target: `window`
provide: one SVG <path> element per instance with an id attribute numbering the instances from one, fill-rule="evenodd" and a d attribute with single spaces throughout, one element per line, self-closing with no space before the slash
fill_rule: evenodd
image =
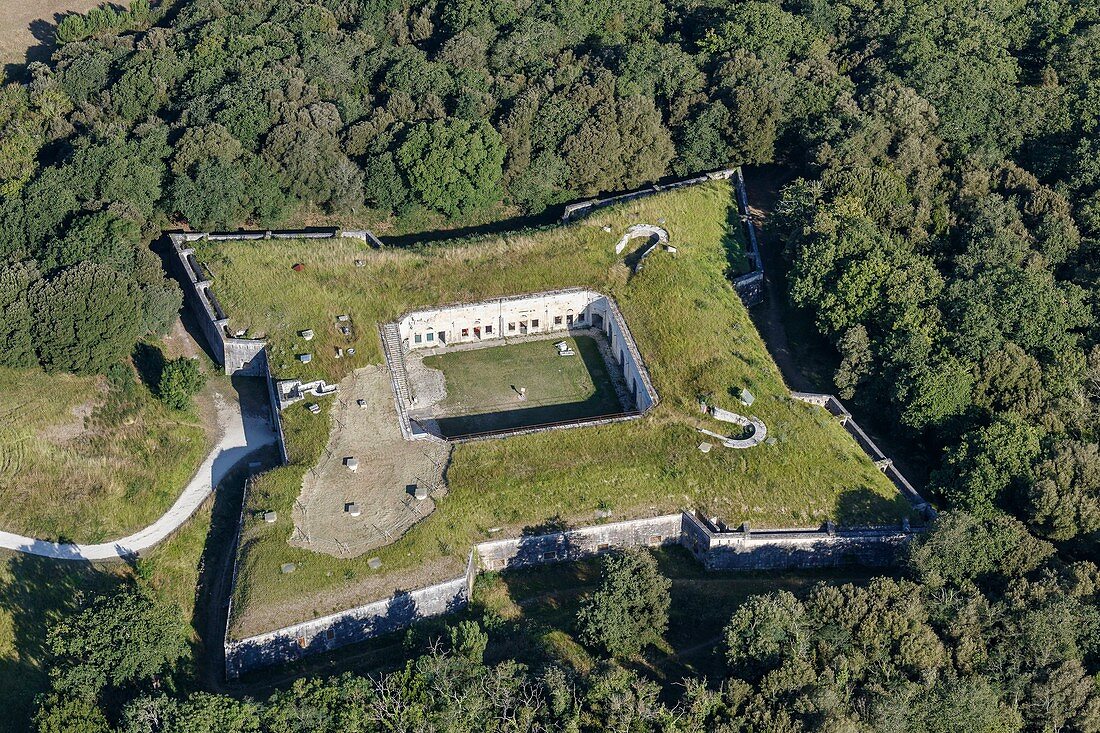
<path id="1" fill-rule="evenodd" d="M 464 337 L 468 337 L 469 335 L 469 329 L 464 327 L 461 331 L 461 335 Z"/>
<path id="2" fill-rule="evenodd" d="M 430 332 L 426 334 L 426 339 L 429 343 L 434 341 L 434 336 L 435 336 L 434 332 Z"/>
<path id="3" fill-rule="evenodd" d="M 414 337 L 414 342 L 418 344 L 422 342 L 422 336 L 419 334 L 415 334 Z"/>
<path id="4" fill-rule="evenodd" d="M 558 553 L 555 551 L 548 551 L 543 554 L 542 559 L 546 561 L 552 561 L 558 559 Z"/>
<path id="5" fill-rule="evenodd" d="M 304 649 L 307 645 L 307 639 L 303 636 L 298 636 L 297 639 L 297 643 L 299 647 Z"/>
<path id="6" fill-rule="evenodd" d="M 554 319 L 554 324 L 557 325 L 561 325 L 563 320 L 561 316 L 555 316 Z"/>
<path id="7" fill-rule="evenodd" d="M 511 332 L 516 330 L 516 326 L 515 322 L 509 322 L 508 325 L 507 330 Z"/>
<path id="8" fill-rule="evenodd" d="M 490 334 L 493 333 L 493 326 L 491 325 L 486 325 L 484 329 L 486 334 Z"/>
<path id="9" fill-rule="evenodd" d="M 326 632 L 326 638 L 329 640 L 333 640 L 335 637 L 335 633 L 334 629 L 329 628 Z"/>
<path id="10" fill-rule="evenodd" d="M 569 314 L 568 316 L 567 314 L 567 325 L 572 326 L 574 322 L 574 316 L 573 314 Z"/>
<path id="11" fill-rule="evenodd" d="M 579 324 L 579 322 L 583 322 L 585 317 L 583 312 L 576 316 L 576 320 Z"/>
<path id="12" fill-rule="evenodd" d="M 538 328 L 539 326 L 539 320 L 534 318 L 531 322 L 531 327 L 534 328 Z"/>

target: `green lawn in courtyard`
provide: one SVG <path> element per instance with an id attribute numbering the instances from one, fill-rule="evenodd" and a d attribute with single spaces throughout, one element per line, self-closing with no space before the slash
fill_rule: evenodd
<path id="1" fill-rule="evenodd" d="M 358 558 L 342 560 L 289 545 L 294 507 L 305 471 L 317 463 L 327 444 L 332 400 L 322 399 L 320 415 L 297 403 L 283 413 L 292 464 L 259 478 L 250 491 L 234 607 L 233 634 L 246 635 L 364 602 L 380 588 L 423 582 L 422 569 L 429 566 L 459 575 L 471 543 L 551 523 L 593 524 L 596 510 L 609 510 L 614 520 L 693 507 L 733 524 L 748 520 L 754 526 L 817 526 L 829 518 L 846 525 L 900 521 L 910 506 L 826 410 L 794 401 L 729 280 L 734 203 L 728 182 L 714 182 L 633 201 L 600 211 L 574 224 L 399 250 L 374 250 L 355 240 L 199 242 L 197 255 L 212 270 L 215 290 L 234 326 L 269 336 L 276 374 L 338 381 L 354 367 L 382 362 L 377 326 L 416 308 L 577 286 L 591 288 L 616 298 L 662 400 L 652 412 L 634 421 L 457 445 L 447 469 L 448 492 L 435 512 L 390 545 Z M 697 405 L 702 396 L 723 407 L 760 416 L 775 442 L 748 450 L 716 449 L 701 454 L 699 427 L 729 431 L 729 426 L 702 416 Z M 613 246 L 629 225 L 662 221 L 677 252 L 657 252 L 633 277 Z M 750 410 L 736 396 L 747 386 L 757 398 Z M 255 517 L 266 508 L 278 511 L 278 520 L 268 525 Z M 351 335 L 339 333 L 336 316 L 350 315 Z M 315 355 L 311 364 L 299 364 L 293 356 L 307 350 Z M 305 343 L 296 332 L 314 328 L 316 339 Z M 366 563 L 377 554 L 383 569 L 373 572 Z M 286 562 L 297 563 L 293 574 L 279 572 Z M 345 347 L 344 359 L 334 359 L 334 348 Z"/>
<path id="2" fill-rule="evenodd" d="M 440 405 L 446 415 L 437 421 L 444 436 L 455 437 L 488 431 L 507 430 L 620 413 L 623 409 L 598 344 L 592 336 L 577 336 L 463 350 L 424 357 L 424 365 L 444 373 L 448 398 Z M 565 340 L 576 355 L 560 357 L 554 343 Z M 526 390 L 521 400 L 520 390 Z"/>

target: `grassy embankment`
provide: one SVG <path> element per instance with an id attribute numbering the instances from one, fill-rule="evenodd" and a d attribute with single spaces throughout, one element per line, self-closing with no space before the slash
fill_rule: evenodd
<path id="1" fill-rule="evenodd" d="M 286 242 L 221 242 L 202 245 L 198 255 L 212 270 L 219 296 L 236 327 L 269 336 L 275 366 L 281 376 L 323 377 L 336 382 L 354 366 L 381 362 L 377 325 L 416 307 L 584 285 L 616 297 L 663 401 L 649 416 L 631 423 L 518 437 L 457 446 L 448 473 L 449 493 L 435 513 L 378 554 L 385 574 L 433 564 L 457 571 L 471 543 L 487 538 L 489 527 L 515 531 L 553 521 L 589 524 L 597 508 L 609 508 L 617 518 L 696 507 L 732 522 L 747 520 L 758 526 L 816 525 L 830 517 L 844 524 L 897 521 L 909 507 L 835 420 L 822 410 L 791 400 L 779 372 L 725 275 L 742 267 L 740 236 L 729 183 L 717 182 L 612 207 L 573 225 L 402 250 L 372 251 L 353 240 Z M 322 400 L 322 414 L 312 415 L 300 404 L 284 412 L 292 464 L 263 476 L 250 496 L 250 510 L 277 509 L 277 523 L 247 522 L 235 605 L 234 632 L 245 635 L 297 619 L 280 610 L 294 600 L 296 617 L 327 613 L 355 598 L 354 586 L 379 573 L 368 569 L 365 557 L 345 561 L 289 546 L 292 510 L 304 471 L 315 463 L 327 443 L 330 401 Z M 698 425 L 720 430 L 729 426 L 702 418 L 697 401 L 704 395 L 724 406 L 760 415 L 777 442 L 751 450 L 698 452 Z M 679 253 L 657 253 L 633 278 L 613 247 L 628 225 L 662 221 Z M 745 386 L 758 397 L 751 409 L 741 408 L 735 396 Z M 337 314 L 350 314 L 353 331 L 346 337 L 335 328 Z M 334 359 L 336 346 L 357 348 L 353 358 Z M 315 354 L 311 364 L 299 365 L 294 355 L 306 350 Z M 305 327 L 318 333 L 308 344 L 296 336 Z M 280 574 L 284 562 L 298 563 L 295 573 Z M 318 598 L 308 610 L 300 607 L 305 596 Z"/>
<path id="2" fill-rule="evenodd" d="M 129 367 L 114 370 L 111 378 L 45 374 L 39 370 L 0 369 L 0 528 L 35 537 L 92 543 L 112 540 L 150 524 L 172 504 L 208 451 L 212 437 L 206 436 L 197 408 L 176 412 L 159 403 Z"/>

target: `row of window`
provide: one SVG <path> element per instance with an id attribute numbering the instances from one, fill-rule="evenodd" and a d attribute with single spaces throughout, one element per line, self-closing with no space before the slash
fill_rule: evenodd
<path id="1" fill-rule="evenodd" d="M 563 318 L 566 325 L 570 326 L 584 322 L 584 313 L 575 316 L 571 314 L 564 316 L 554 316 L 554 325 L 560 327 L 563 323 Z M 415 344 L 436 342 L 436 332 L 428 332 L 424 334 L 414 334 L 413 339 Z M 493 334 L 493 326 L 488 324 L 484 326 L 476 326 L 471 329 L 475 337 L 481 338 L 483 334 L 488 336 Z M 526 333 L 528 326 L 532 329 L 539 329 L 540 319 L 532 319 L 529 321 L 518 321 L 518 327 L 521 332 Z M 517 328 L 517 322 L 508 322 L 507 327 L 507 332 L 515 332 Z M 461 328 L 461 335 L 464 339 L 470 337 L 471 328 Z M 441 343 L 445 340 L 445 332 L 439 331 L 438 336 Z"/>

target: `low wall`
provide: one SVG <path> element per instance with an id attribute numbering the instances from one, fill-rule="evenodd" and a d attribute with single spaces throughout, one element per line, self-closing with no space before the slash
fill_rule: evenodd
<path id="1" fill-rule="evenodd" d="M 833 395 L 816 393 L 792 392 L 791 395 L 794 399 L 823 407 L 839 419 L 846 430 L 891 481 L 903 496 L 919 511 L 927 518 L 934 518 L 937 512 L 918 492 L 894 464 L 862 428 L 841 401 Z"/>
<path id="2" fill-rule="evenodd" d="M 225 651 L 226 676 L 234 680 L 244 672 L 294 661 L 308 656 L 333 650 L 407 627 L 417 620 L 458 611 L 466 607 L 470 597 L 469 573 L 464 576 L 338 613 L 238 641 L 227 641 Z"/>
<path id="3" fill-rule="evenodd" d="M 707 522 L 689 513 L 683 513 L 683 543 L 708 570 L 763 570 L 832 567 L 851 565 L 870 567 L 888 567 L 897 563 L 901 552 L 912 533 L 910 529 L 883 527 L 838 529 L 828 522 L 824 528 L 783 530 L 751 530 L 746 526 L 736 530 L 719 531 Z"/>
<path id="4" fill-rule="evenodd" d="M 681 543 L 682 515 L 674 514 L 647 519 L 619 522 L 572 530 L 481 543 L 474 548 L 484 569 L 493 571 L 575 560 L 614 548 L 646 546 L 653 547 Z"/>
<path id="5" fill-rule="evenodd" d="M 915 531 L 906 527 L 838 530 L 830 524 L 818 529 L 775 530 L 721 529 L 687 511 L 679 513 L 476 544 L 469 557 L 465 576 L 314 620 L 237 641 L 225 641 L 226 675 L 233 679 L 246 672 L 333 650 L 407 627 L 419 619 L 458 611 L 468 606 L 478 565 L 485 571 L 497 571 L 573 561 L 621 548 L 679 545 L 689 549 L 707 570 L 760 570 L 849 566 L 887 567 L 897 562 L 904 547 Z"/>
<path id="6" fill-rule="evenodd" d="M 592 199 L 567 205 L 563 211 L 562 222 L 569 222 L 586 215 L 595 210 L 608 206 L 629 201 L 667 191 L 700 184 L 715 180 L 728 180 L 735 175 L 738 169 L 725 169 L 703 174 L 665 184 L 654 184 L 643 189 L 601 199 Z"/>
<path id="7" fill-rule="evenodd" d="M 733 279 L 733 286 L 747 308 L 762 303 L 764 296 L 764 269 L 754 225 L 750 215 L 746 190 L 742 170 L 737 167 L 734 182 L 739 215 L 747 239 L 746 254 L 749 260 L 750 271 Z"/>

